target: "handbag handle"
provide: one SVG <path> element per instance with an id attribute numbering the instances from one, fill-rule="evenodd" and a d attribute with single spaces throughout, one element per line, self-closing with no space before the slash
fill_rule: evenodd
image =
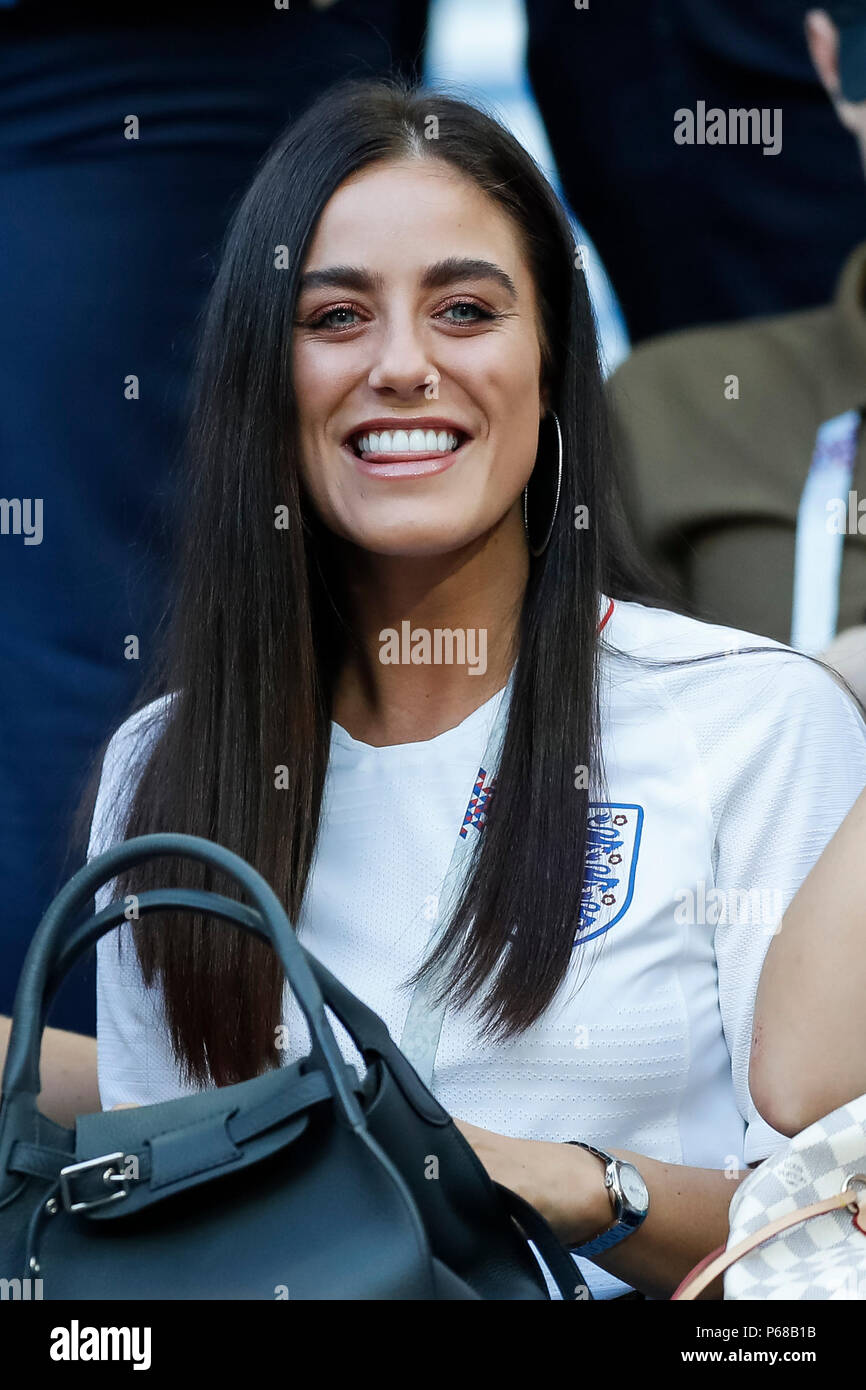
<path id="1" fill-rule="evenodd" d="M 55 969 L 73 918 L 87 905 L 96 890 L 127 869 L 156 857 L 175 856 L 196 859 L 230 876 L 247 892 L 259 913 L 261 929 L 277 955 L 309 1028 L 314 1058 L 330 1079 L 338 1110 L 350 1128 L 366 1132 L 366 1120 L 348 1081 L 342 1055 L 325 1013 L 324 1000 L 306 956 L 275 893 L 261 875 L 239 855 L 204 838 L 171 832 L 163 832 L 137 837 L 115 845 L 86 863 L 62 888 L 46 910 L 27 951 L 16 994 L 2 1087 L 4 1100 L 21 1094 L 38 1095 L 40 1088 L 39 1062 L 45 998 L 56 981 Z M 99 936 L 111 929 L 115 921 L 101 923 Z"/>
<path id="2" fill-rule="evenodd" d="M 866 1218 L 866 1191 L 861 1198 L 852 1197 L 846 1186 L 841 1193 L 799 1209 L 768 1223 L 729 1249 L 722 1246 L 711 1252 L 690 1271 L 671 1296 L 671 1301 L 693 1301 L 721 1273 L 756 1248 L 785 1230 L 812 1218 L 846 1206 L 855 1212 L 855 1225 L 866 1233 L 859 1219 L 861 1211 Z M 866 1175 L 857 1174 L 857 1178 L 866 1185 Z"/>
<path id="3" fill-rule="evenodd" d="M 407 1099 L 424 1118 L 433 1123 L 447 1124 L 451 1117 L 434 1098 L 395 1043 L 380 1017 L 352 993 L 313 955 L 298 943 L 325 1002 L 345 1028 L 367 1064 L 379 1056 L 386 1062 Z M 196 889 L 160 889 L 138 894 L 137 908 L 139 917 L 171 909 L 191 910 L 220 917 L 241 926 L 265 940 L 270 939 L 257 910 L 220 894 Z M 77 959 L 111 929 L 128 922 L 123 904 L 120 900 L 108 905 L 94 916 L 73 928 L 61 947 L 43 994 L 43 1022 L 52 998 Z"/>
<path id="4" fill-rule="evenodd" d="M 413 1107 L 430 1122 L 444 1125 L 452 1123 L 451 1116 L 430 1093 L 394 1041 L 380 1017 L 352 993 L 312 954 L 301 947 L 326 1003 L 346 1029 L 367 1063 L 379 1056 L 387 1062 L 392 1075 Z M 543 1217 L 518 1195 L 495 1181 L 493 1185 L 509 1216 L 523 1229 L 524 1235 L 536 1245 L 564 1301 L 592 1297 L 577 1266 Z M 268 940 L 259 912 L 243 903 L 206 890 L 178 889 L 170 890 L 150 890 L 137 896 L 138 917 L 170 908 L 188 909 L 224 918 Z M 63 945 L 42 999 L 45 1013 L 57 988 L 80 955 L 113 928 L 127 921 L 124 905 L 119 899 L 73 929 Z"/>

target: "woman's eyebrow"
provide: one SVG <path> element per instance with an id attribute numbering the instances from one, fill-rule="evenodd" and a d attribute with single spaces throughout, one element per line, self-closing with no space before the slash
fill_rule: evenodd
<path id="1" fill-rule="evenodd" d="M 512 300 L 517 300 L 517 290 L 512 278 L 500 267 L 494 263 L 483 259 L 450 257 L 429 266 L 422 276 L 421 284 L 425 288 L 440 288 L 457 281 L 468 279 L 490 279 L 498 283 L 506 292 Z"/>
<path id="2" fill-rule="evenodd" d="M 298 294 L 319 288 L 342 288 L 353 289 L 359 292 L 368 292 L 382 287 L 383 279 L 381 275 L 372 273 L 361 268 L 347 265 L 339 265 L 303 273 L 299 279 Z"/>
<path id="3" fill-rule="evenodd" d="M 485 259 L 449 257 L 426 268 L 421 277 L 422 289 L 440 288 L 461 280 L 482 278 L 495 281 L 513 300 L 517 300 L 517 290 L 511 277 L 498 265 Z M 367 293 L 383 287 L 383 276 L 358 267 L 344 265 L 328 267 L 303 273 L 299 282 L 298 294 L 321 288 L 344 288 Z"/>

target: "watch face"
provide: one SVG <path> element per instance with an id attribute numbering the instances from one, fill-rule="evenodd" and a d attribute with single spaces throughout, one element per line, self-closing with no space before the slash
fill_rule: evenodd
<path id="1" fill-rule="evenodd" d="M 631 1164 L 623 1163 L 619 1171 L 620 1184 L 623 1194 L 629 1206 L 640 1211 L 646 1207 L 648 1199 L 648 1192 L 645 1184 L 636 1168 Z"/>

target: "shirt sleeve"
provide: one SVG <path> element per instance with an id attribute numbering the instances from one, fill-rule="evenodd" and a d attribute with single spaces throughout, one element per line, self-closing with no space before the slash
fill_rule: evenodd
<path id="1" fill-rule="evenodd" d="M 148 1104 L 190 1093 L 197 1088 L 183 1083 L 171 1046 L 159 990 L 146 988 L 138 963 L 130 926 L 123 926 L 103 936 L 97 946 L 97 1044 L 99 1093 L 103 1110 L 124 1102 Z M 145 728 L 144 715 L 153 712 L 151 705 L 127 721 L 114 735 L 106 751 L 91 826 L 88 861 L 124 838 L 124 826 L 142 759 L 159 728 L 156 722 Z M 114 900 L 114 882 L 104 885 L 95 895 L 97 912 Z"/>
<path id="2" fill-rule="evenodd" d="M 716 832 L 714 850 L 715 884 L 723 905 L 714 933 L 720 1007 L 738 1106 L 746 1122 L 745 1159 L 750 1164 L 761 1160 L 789 1141 L 763 1121 L 752 1101 L 748 1081 L 755 996 L 764 957 L 788 904 L 866 784 L 866 727 L 852 701 L 820 667 L 803 657 L 781 650 L 771 655 L 739 654 L 742 681 L 728 683 L 737 687 L 738 705 L 726 705 L 725 685 L 715 672 L 715 710 L 706 758 Z M 815 922 L 816 931 L 833 931 L 833 921 Z"/>

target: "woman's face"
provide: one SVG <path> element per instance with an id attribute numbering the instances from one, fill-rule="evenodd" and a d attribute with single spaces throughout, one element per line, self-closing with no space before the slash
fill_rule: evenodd
<path id="1" fill-rule="evenodd" d="M 534 465 L 541 416 L 539 318 L 535 286 L 515 228 L 507 214 L 475 184 L 443 161 L 422 159 L 378 164 L 346 180 L 329 200 L 318 223 L 303 270 L 293 341 L 293 377 L 298 406 L 303 479 L 319 516 L 333 532 L 374 553 L 396 556 L 433 556 L 457 549 L 490 532 L 513 507 L 517 524 L 520 496 Z"/>

